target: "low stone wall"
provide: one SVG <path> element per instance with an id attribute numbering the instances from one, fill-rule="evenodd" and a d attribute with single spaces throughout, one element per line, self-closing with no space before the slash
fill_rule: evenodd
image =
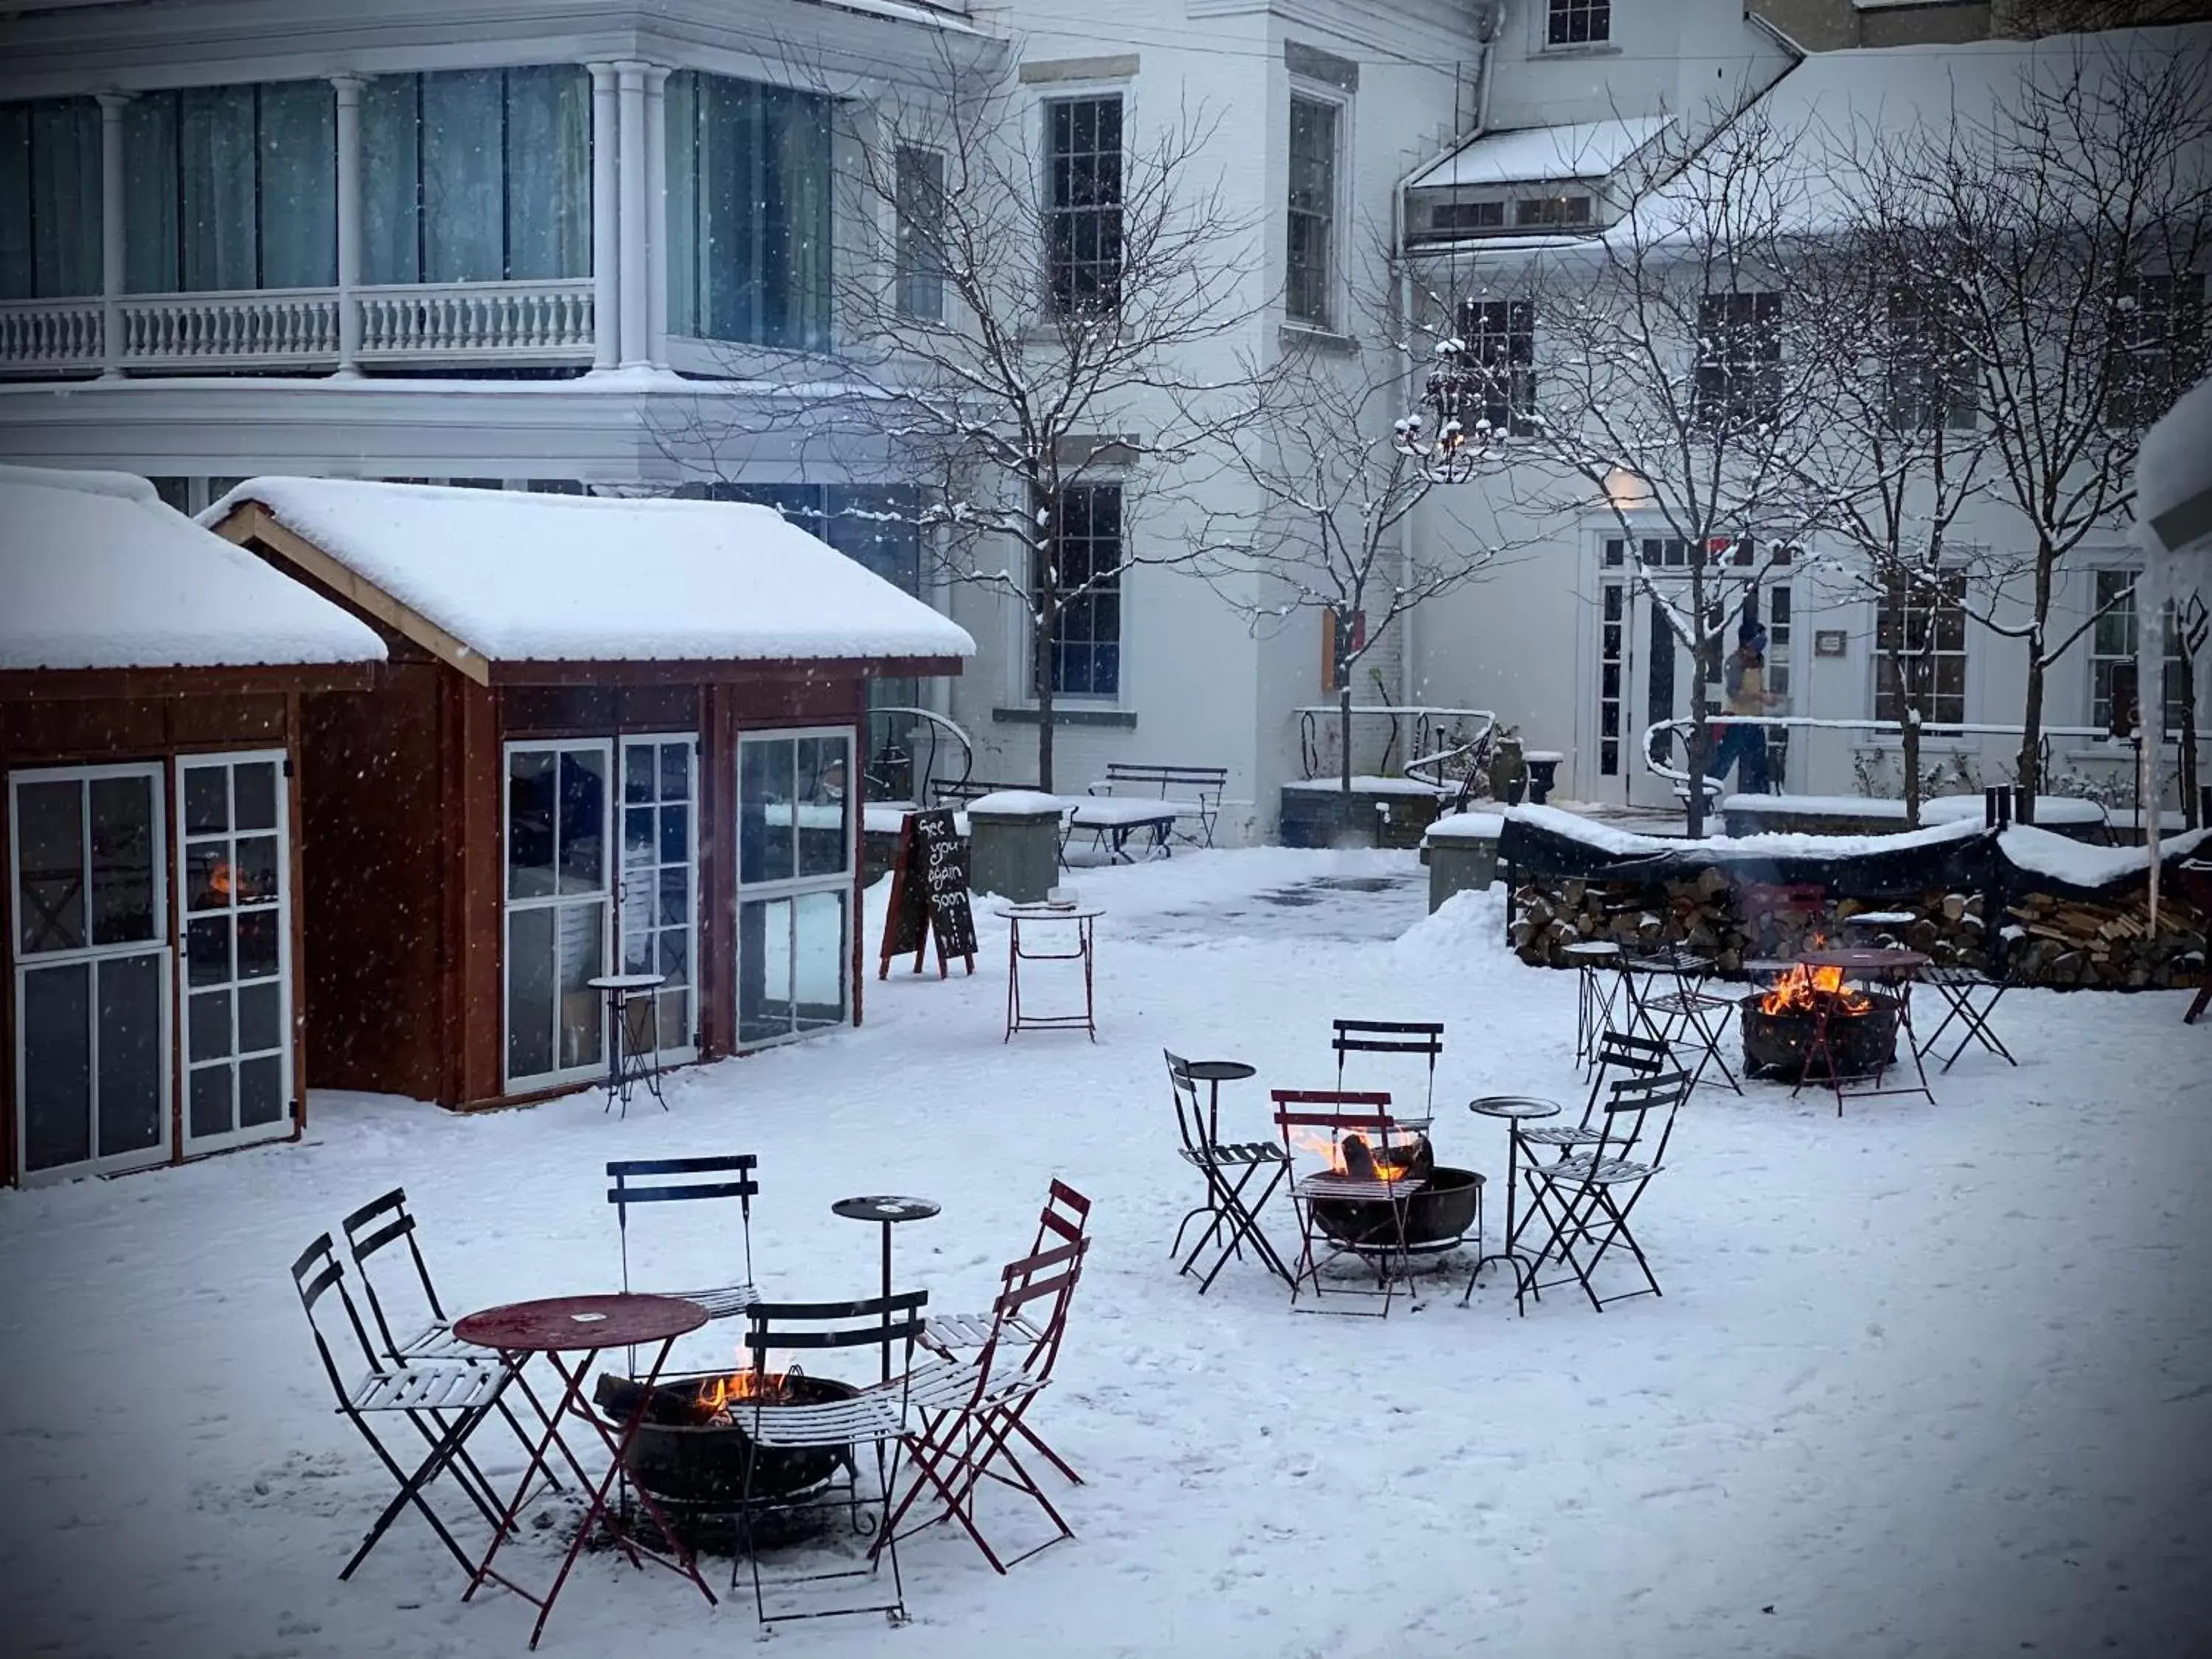
<path id="1" fill-rule="evenodd" d="M 2161 895 L 2158 927 L 2152 930 L 2145 895 L 2094 901 L 2031 890 L 2007 892 L 1994 919 L 1985 894 L 1936 889 L 1876 899 L 1844 899 L 1828 908 L 1794 902 L 1790 890 L 1732 878 L 1720 867 L 1709 866 L 1693 877 L 1654 884 L 1591 878 L 1522 878 L 1515 886 L 1511 943 L 1523 962 L 1538 966 L 1571 967 L 1561 948 L 1577 940 L 1606 939 L 1632 951 L 1676 945 L 1715 959 L 1723 975 L 1741 975 L 1744 962 L 1788 958 L 1834 932 L 1850 915 L 1890 909 L 1914 911 L 1920 919 L 1896 936 L 1936 963 L 1992 970 L 2003 963 L 2020 982 L 2058 988 L 2185 988 L 2202 984 L 2207 957 L 2207 918 L 2172 891 Z"/>

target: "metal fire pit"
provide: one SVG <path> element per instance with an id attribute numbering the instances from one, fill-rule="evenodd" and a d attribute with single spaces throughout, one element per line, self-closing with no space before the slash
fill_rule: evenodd
<path id="1" fill-rule="evenodd" d="M 654 1389 L 626 1460 L 630 1478 L 657 1499 L 711 1510 L 735 1510 L 746 1493 L 746 1465 L 751 1442 L 741 1426 L 745 1408 L 741 1401 L 734 1407 L 731 1422 L 710 1422 L 699 1398 L 719 1378 L 709 1376 L 663 1382 Z M 773 1503 L 796 1496 L 828 1480 L 844 1463 L 836 1448 L 763 1448 L 755 1455 L 750 1490 L 753 1503 Z M 785 1377 L 783 1399 L 793 1404 L 823 1403 L 852 1397 L 859 1392 L 854 1386 L 837 1380 L 793 1373 Z M 626 1421 L 644 1386 L 623 1377 L 603 1373 L 597 1380 L 595 1397 L 602 1413 Z"/>
<path id="2" fill-rule="evenodd" d="M 1405 1201 L 1407 1253 L 1433 1255 L 1461 1243 L 1474 1222 L 1482 1176 L 1475 1171 L 1436 1165 L 1428 1180 Z M 1328 1237 L 1353 1249 L 1397 1252 L 1397 1231 L 1391 1203 L 1384 1201 L 1318 1199 L 1311 1203 L 1316 1223 Z"/>
<path id="3" fill-rule="evenodd" d="M 1753 993 L 1741 999 L 1738 1005 L 1746 1075 L 1775 1078 L 1795 1085 L 1806 1080 L 1807 1057 L 1815 1041 L 1821 1017 L 1815 1010 L 1794 1006 L 1780 1013 L 1767 1013 L 1763 1007 L 1764 993 Z M 1845 1079 L 1871 1076 L 1895 1061 L 1899 1011 L 1898 999 L 1883 992 L 1870 992 L 1864 1010 L 1853 1011 L 1838 1005 L 1828 1011 L 1827 1040 L 1836 1076 Z M 1827 1083 L 1830 1071 L 1825 1056 L 1814 1062 L 1813 1081 Z"/>

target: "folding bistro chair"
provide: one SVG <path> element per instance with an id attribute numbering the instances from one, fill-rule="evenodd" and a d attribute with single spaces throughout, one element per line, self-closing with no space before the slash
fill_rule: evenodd
<path id="1" fill-rule="evenodd" d="M 1041 1446 L 1026 1427 L 1024 1415 L 1050 1380 L 1065 1333 L 1066 1310 L 1091 1241 L 1081 1238 L 1010 1263 L 1002 1272 L 1002 1290 L 994 1304 L 992 1333 L 952 1394 L 942 1387 L 950 1378 L 916 1379 L 908 1395 L 920 1425 L 909 1429 L 905 1443 L 911 1463 L 910 1485 L 891 1513 L 883 1539 L 893 1538 L 902 1520 L 924 1492 L 932 1493 L 939 1509 L 922 1526 L 955 1519 L 1000 1573 L 1073 1533 L 1022 1462 L 1012 1443 L 1017 1433 Z M 1036 1504 L 1055 1528 L 1053 1535 L 1020 1553 L 1003 1559 L 982 1530 L 974 1500 L 988 1482 L 1018 1492 Z M 1018 1322 L 1041 1332 L 1035 1341 L 1004 1343 L 999 1338 Z"/>
<path id="2" fill-rule="evenodd" d="M 1387 1091 L 1271 1091 L 1286 1164 L 1295 1164 L 1296 1139 L 1301 1131 L 1326 1136 L 1330 1168 L 1291 1180 L 1290 1190 L 1300 1225 L 1301 1248 L 1290 1279 L 1294 1310 L 1303 1285 L 1310 1284 L 1317 1302 L 1323 1295 L 1321 1268 L 1347 1255 L 1375 1270 L 1379 1282 L 1374 1290 L 1349 1291 L 1340 1285 L 1339 1293 L 1381 1297 L 1380 1316 L 1387 1317 L 1400 1273 L 1407 1260 L 1406 1218 L 1408 1205 L 1419 1182 L 1385 1179 L 1376 1171 L 1378 1152 L 1383 1163 L 1409 1132 L 1389 1115 L 1390 1096 Z M 1356 1239 L 1344 1242 L 1331 1236 L 1321 1224 L 1316 1205 L 1355 1203 L 1369 1207 L 1354 1214 L 1375 1217 L 1375 1226 L 1359 1226 Z M 1358 1154 L 1350 1150 L 1355 1137 L 1362 1149 Z"/>
<path id="3" fill-rule="evenodd" d="M 379 1364 L 386 1358 L 400 1367 L 427 1363 L 451 1363 L 495 1368 L 498 1360 L 484 1351 L 454 1337 L 419 1243 L 417 1223 L 408 1208 L 404 1188 L 395 1188 L 344 1217 L 341 1224 L 380 1346 Z M 370 1264 L 383 1252 L 396 1252 L 403 1245 L 419 1290 L 421 1310 L 410 1316 L 404 1311 L 397 1330 L 387 1306 L 392 1285 L 380 1291 Z M 495 1408 L 526 1451 L 534 1443 L 503 1398 Z M 544 1424 L 546 1414 L 525 1375 L 515 1379 Z M 547 1478 L 557 1491 L 561 1483 L 547 1470 Z M 404 1271 L 393 1275 L 404 1282 Z"/>
<path id="4" fill-rule="evenodd" d="M 1343 1089 L 1346 1060 L 1349 1052 L 1423 1055 L 1427 1065 L 1424 1113 L 1433 1115 L 1433 1091 L 1437 1066 L 1441 1054 L 1443 1025 L 1439 1022 L 1410 1022 L 1334 1019 L 1331 1045 L 1336 1054 L 1337 1089 Z"/>
<path id="5" fill-rule="evenodd" d="M 1607 1030 L 1597 1036 L 1591 1049 L 1595 1067 L 1591 1087 L 1577 1123 L 1558 1124 L 1533 1120 L 1512 1120 L 1508 1127 L 1517 1145 L 1516 1151 L 1524 1170 L 1536 1162 L 1542 1152 L 1561 1158 L 1606 1139 L 1609 1119 L 1599 1110 L 1599 1102 L 1610 1084 L 1626 1079 L 1649 1079 L 1665 1073 L 1672 1061 L 1664 1042 L 1639 1034 Z M 1533 1204 L 1522 1211 L 1506 1249 L 1513 1251 L 1537 1212 Z M 1625 1156 L 1632 1143 L 1614 1142 L 1614 1156 Z"/>
<path id="6" fill-rule="evenodd" d="M 1044 1341 L 1047 1333 L 1017 1305 L 1009 1310 L 930 1316 L 919 1341 L 932 1353 L 944 1359 L 971 1364 L 988 1344 L 1006 1352 Z M 1091 1200 L 1056 1179 L 1052 1182 L 1036 1236 L 1019 1267 L 1042 1261 L 1052 1249 L 1086 1243 Z M 1016 1418 L 1015 1431 L 1072 1484 L 1083 1485 L 1082 1477 L 1022 1418 Z M 1002 1276 L 1002 1297 L 1012 1285 L 1012 1267 Z"/>
<path id="7" fill-rule="evenodd" d="M 623 1291 L 631 1291 L 628 1245 L 628 1211 L 636 1205 L 735 1198 L 739 1201 L 744 1261 L 744 1278 L 702 1290 L 654 1292 L 678 1297 L 705 1308 L 711 1321 L 744 1314 L 760 1300 L 754 1284 L 750 1231 L 751 1202 L 759 1191 L 755 1175 L 757 1154 L 733 1155 L 608 1162 L 605 1167 L 611 1183 L 606 1200 L 616 1207 L 622 1256 Z M 720 1179 L 668 1182 L 644 1178 L 671 1176 L 715 1176 Z"/>
<path id="8" fill-rule="evenodd" d="M 1207 1223 L 1198 1241 L 1179 1266 L 1179 1275 L 1192 1273 L 1210 1246 L 1218 1246 L 1214 1259 L 1200 1277 L 1200 1291 L 1204 1294 L 1231 1256 L 1241 1257 L 1243 1244 L 1249 1239 L 1262 1263 L 1288 1283 L 1291 1274 L 1259 1225 L 1259 1217 L 1290 1168 L 1283 1148 L 1274 1142 L 1221 1143 L 1209 1139 L 1209 1121 L 1200 1103 L 1196 1085 L 1183 1058 L 1164 1050 L 1181 1144 L 1177 1155 L 1200 1173 L 1206 1182 L 1206 1198 L 1182 1218 L 1170 1254 L 1180 1252 L 1189 1224 L 1203 1216 Z M 1267 1175 L 1255 1195 L 1248 1196 L 1249 1188 L 1264 1170 Z"/>
<path id="9" fill-rule="evenodd" d="M 1638 1000 L 1641 1021 L 1650 1036 L 1665 1044 L 1671 1056 L 1691 1071 L 1692 1089 L 1705 1081 L 1709 1071 L 1716 1068 L 1732 1091 L 1740 1095 L 1744 1091 L 1724 1053 L 1723 1043 L 1736 1004 L 1732 999 L 1706 991 L 1703 964 L 1674 968 L 1674 982 L 1666 990 L 1649 984 Z"/>
<path id="10" fill-rule="evenodd" d="M 751 1354 L 755 1383 L 750 1400 L 736 1407 L 733 1419 L 749 1437 L 738 1513 L 742 1531 L 739 1550 L 750 1562 L 757 1615 L 763 1625 L 787 1620 L 882 1611 L 896 1622 L 905 1621 L 896 1538 L 890 1525 L 900 1455 L 908 1419 L 915 1348 L 924 1323 L 927 1291 L 912 1291 L 843 1303 L 757 1303 L 746 1310 L 748 1327 L 741 1344 Z M 829 1509 L 849 1510 L 856 1531 L 873 1530 L 865 1565 L 796 1575 L 769 1583 L 763 1576 L 754 1522 L 763 1510 Z M 893 1382 L 863 1389 L 852 1397 L 812 1403 L 776 1403 L 767 1382 L 767 1357 L 771 1350 L 800 1354 L 874 1347 L 892 1363 Z M 816 1448 L 837 1453 L 848 1483 L 841 1490 L 833 1486 L 796 1504 L 787 1495 L 755 1499 L 752 1488 L 760 1450 Z M 891 1599 L 769 1613 L 767 1595 L 804 1585 L 878 1580 L 881 1558 L 888 1556 L 890 1565 Z M 876 1479 L 862 1492 L 861 1452 L 872 1450 Z M 871 1530 L 857 1525 L 861 1504 L 879 1510 Z M 732 1561 L 733 1589 L 740 1568 Z"/>
<path id="11" fill-rule="evenodd" d="M 1921 971 L 1918 982 L 1934 988 L 1948 1007 L 1942 1018 L 1918 1045 L 1917 1053 L 1924 1060 L 1955 1022 L 1963 1029 L 1959 1041 L 1940 1069 L 1946 1073 L 1971 1044 L 1976 1042 L 2016 1067 L 2018 1063 L 1990 1025 L 1990 1017 L 2011 982 L 2008 975 L 1991 976 L 1969 967 L 1930 965 Z"/>
<path id="12" fill-rule="evenodd" d="M 291 1273 L 339 1411 L 354 1425 L 398 1486 L 338 1575 L 347 1580 L 398 1517 L 410 1505 L 421 1514 L 466 1575 L 473 1577 L 477 1564 L 461 1547 L 425 1495 L 439 1475 L 448 1473 L 492 1528 L 499 1528 L 501 1511 L 488 1480 L 470 1457 L 465 1443 L 499 1401 L 510 1372 L 500 1368 L 448 1362 L 380 1364 L 362 1316 L 346 1286 L 331 1235 L 324 1232 L 294 1262 Z M 318 1314 L 319 1304 L 336 1289 L 361 1355 L 359 1373 L 342 1372 Z M 410 1470 L 370 1424 L 377 1417 L 404 1420 L 428 1447 L 427 1454 Z"/>
<path id="13" fill-rule="evenodd" d="M 1653 1077 L 1625 1079 L 1610 1085 L 1601 1108 L 1602 1138 L 1587 1151 L 1524 1169 L 1534 1212 L 1543 1214 L 1549 1235 L 1534 1255 L 1538 1264 L 1556 1255 L 1598 1311 L 1610 1302 L 1660 1291 L 1644 1254 L 1628 1225 L 1631 1214 L 1650 1182 L 1662 1170 L 1676 1112 L 1692 1088 L 1690 1074 L 1678 1070 Z M 1644 1288 L 1600 1297 L 1592 1282 L 1598 1268 L 1615 1243 L 1626 1244 L 1644 1281 Z M 1624 1155 L 1646 1140 L 1652 1113 L 1660 1114 L 1661 1126 L 1650 1153 L 1638 1158 Z M 1553 1287 L 1569 1281 L 1565 1277 L 1551 1281 Z"/>

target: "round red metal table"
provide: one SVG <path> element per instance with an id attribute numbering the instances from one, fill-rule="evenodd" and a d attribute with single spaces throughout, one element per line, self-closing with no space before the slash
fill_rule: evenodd
<path id="1" fill-rule="evenodd" d="M 1891 1088 L 1881 1086 L 1886 1066 L 1877 1066 L 1871 1087 L 1848 1091 L 1853 1098 L 1918 1094 L 1934 1104 L 1932 1089 L 1928 1085 L 1911 1018 L 1911 988 L 1932 959 L 1923 953 L 1903 948 L 1857 946 L 1807 951 L 1795 959 L 1802 967 L 1835 970 L 1846 981 L 1854 979 L 1894 993 L 1898 1012 L 1898 1038 L 1914 1065 L 1917 1085 Z M 1814 1035 L 1807 1048 L 1797 1089 L 1811 1079 L 1814 1054 L 1825 1056 L 1829 1071 L 1826 1080 L 1836 1096 L 1838 1115 L 1842 1115 L 1849 1077 L 1839 1073 L 1828 1029 L 1837 1005 L 1831 998 L 1818 999 Z M 1890 1061 L 1901 1070 L 1902 1060 Z"/>
<path id="2" fill-rule="evenodd" d="M 455 1322 L 453 1334 L 462 1341 L 497 1351 L 511 1376 L 541 1354 L 563 1380 L 564 1392 L 551 1413 L 488 1550 L 462 1599 L 469 1600 L 489 1578 L 539 1607 L 528 1646 L 535 1650 L 550 1610 L 594 1526 L 607 1513 L 607 1500 L 675 1340 L 707 1323 L 708 1311 L 694 1303 L 670 1296 L 610 1294 L 549 1298 L 501 1306 L 466 1316 Z M 550 1587 L 542 1597 L 493 1569 L 493 1562 L 511 1532 L 534 1477 L 556 1447 L 588 1497 L 587 1507 Z M 610 1349 L 650 1346 L 659 1346 L 628 1420 L 612 1426 L 585 1404 L 584 1385 L 599 1354 Z M 675 1554 L 663 1555 L 617 1534 L 617 1542 L 635 1566 L 651 1559 L 691 1579 L 711 1605 L 716 1599 L 698 1572 L 692 1553 L 648 1493 L 639 1488 L 638 1498 Z M 588 1423 L 611 1454 L 607 1469 L 595 1480 L 586 1474 L 561 1429 L 570 1416 Z"/>

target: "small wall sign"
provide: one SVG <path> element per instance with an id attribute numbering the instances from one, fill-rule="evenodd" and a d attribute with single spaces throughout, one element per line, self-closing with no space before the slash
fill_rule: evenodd
<path id="1" fill-rule="evenodd" d="M 1848 634 L 1846 629 L 1818 629 L 1814 635 L 1814 652 L 1817 658 L 1839 658 L 1847 655 Z"/>

